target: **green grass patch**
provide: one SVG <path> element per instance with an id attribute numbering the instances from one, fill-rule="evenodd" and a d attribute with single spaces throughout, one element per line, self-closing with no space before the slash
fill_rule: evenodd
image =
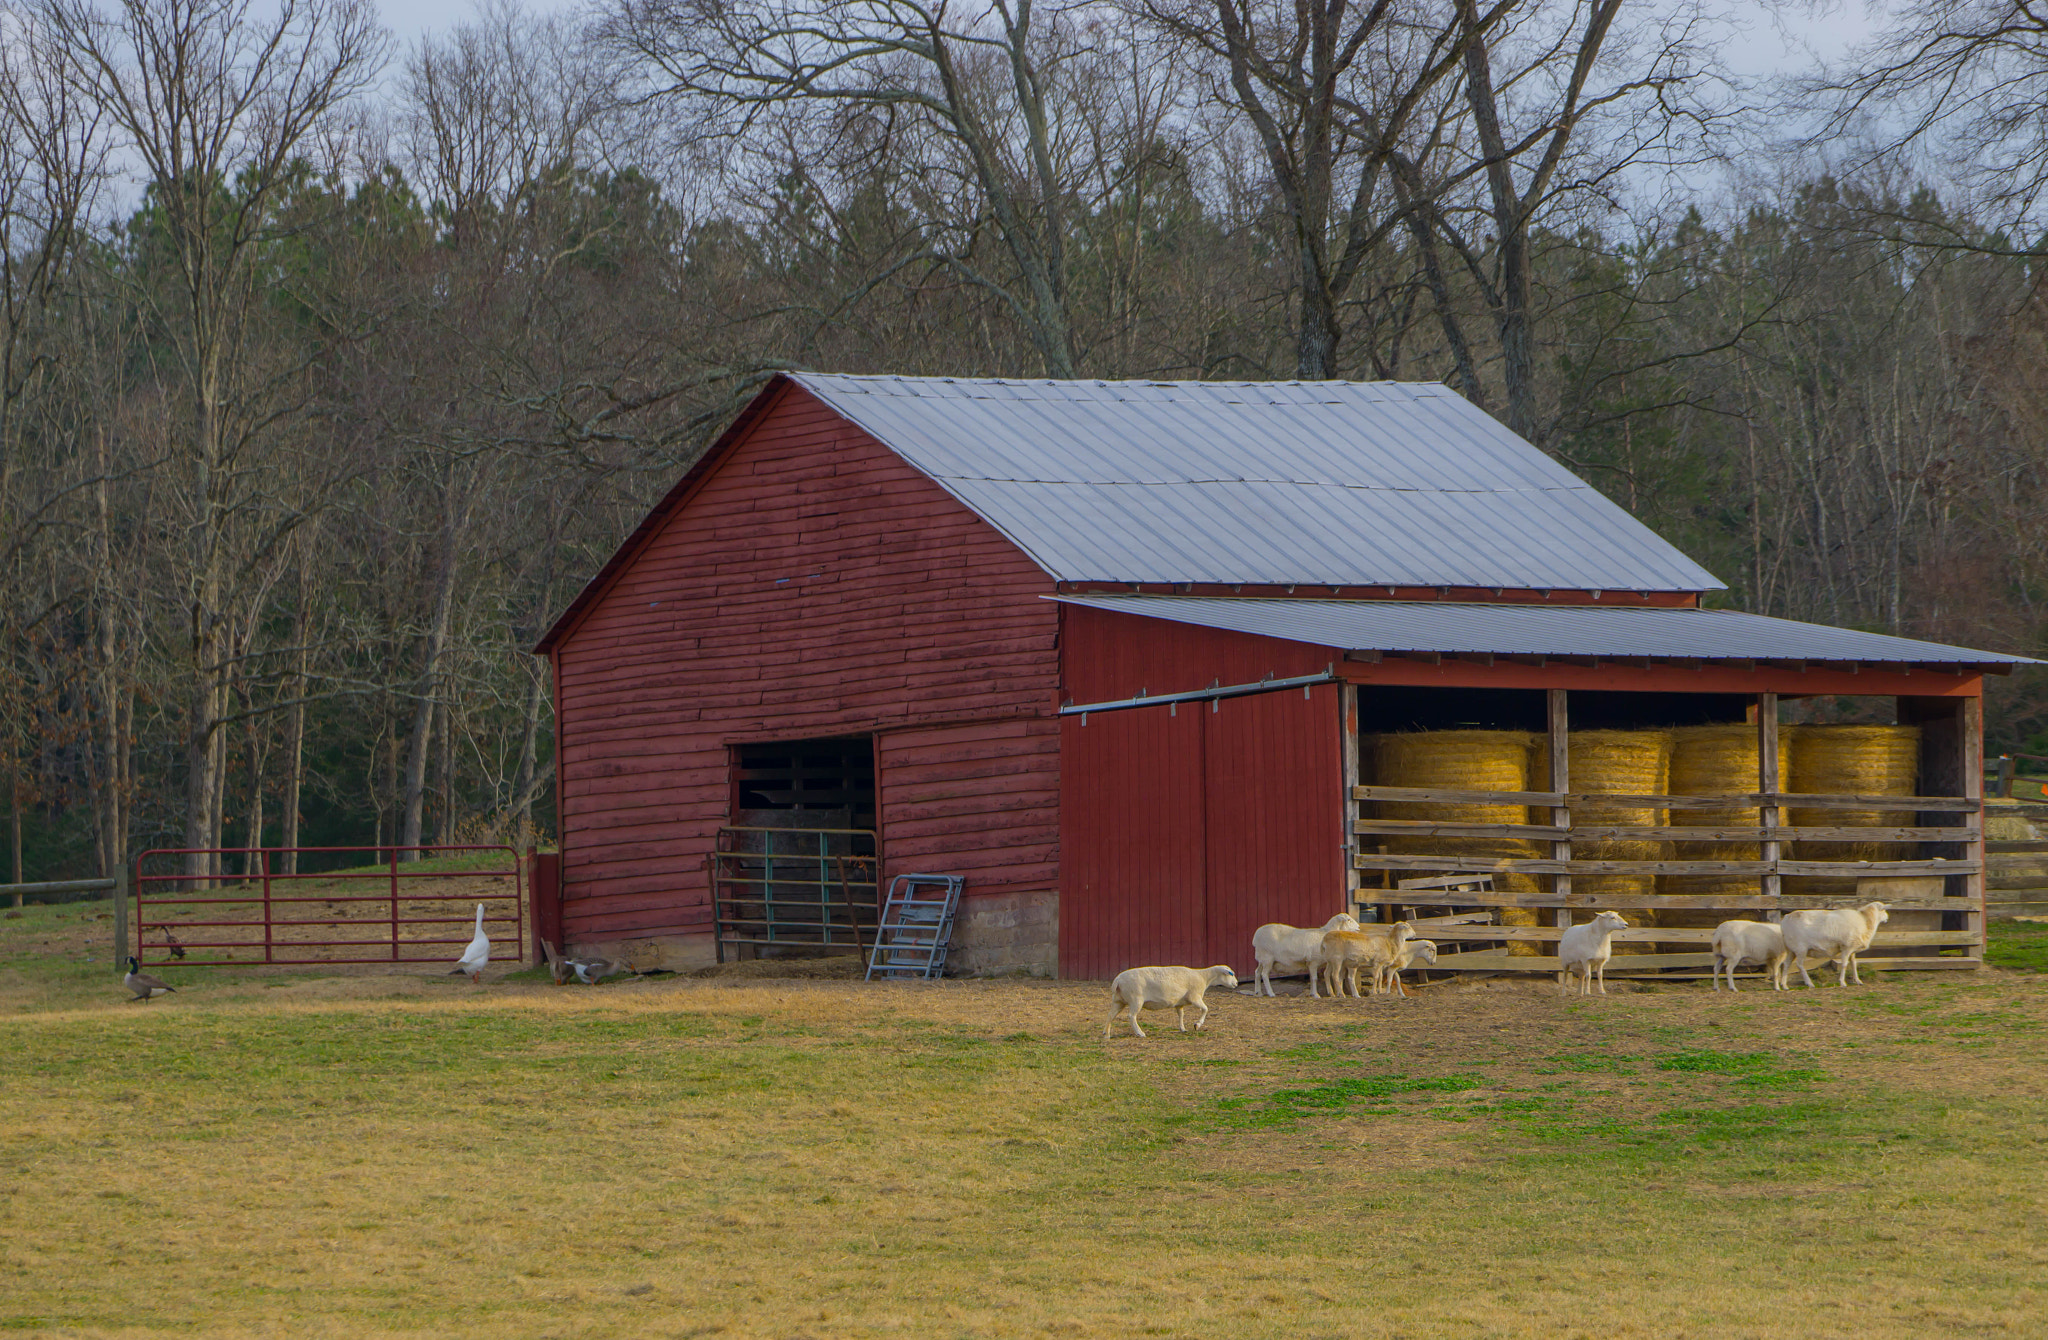
<path id="1" fill-rule="evenodd" d="M 1988 923 L 1986 960 L 1997 967 L 2035 972 L 2048 971 L 2048 923 L 2040 923 L 1999 920 Z"/>

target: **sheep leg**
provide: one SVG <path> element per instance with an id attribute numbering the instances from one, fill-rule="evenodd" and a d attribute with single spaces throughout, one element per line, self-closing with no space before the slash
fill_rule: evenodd
<path id="1" fill-rule="evenodd" d="M 1179 1030 L 1186 1034 L 1187 1030 L 1185 1020 L 1186 1002 L 1175 1005 L 1176 1010 L 1176 1014 Z"/>
<path id="2" fill-rule="evenodd" d="M 1806 954 L 1802 952 L 1793 957 L 1805 986 L 1812 989 L 1815 985 L 1809 974 L 1806 962 Z"/>
<path id="3" fill-rule="evenodd" d="M 1196 1001 L 1193 1006 L 1199 1011 L 1195 1032 L 1200 1033 L 1203 1029 L 1209 1012 L 1204 1001 Z"/>
<path id="4" fill-rule="evenodd" d="M 1143 1001 L 1132 1001 L 1129 1006 L 1128 1014 L 1131 1030 L 1134 1036 L 1142 1038 L 1146 1036 L 1139 1025 L 1139 1016 L 1143 1005 Z"/>
<path id="5" fill-rule="evenodd" d="M 1112 1028 L 1121 1009 L 1121 1001 L 1113 994 L 1111 1000 L 1109 1013 L 1105 1025 L 1104 1036 L 1106 1041 L 1110 1036 Z"/>
<path id="6" fill-rule="evenodd" d="M 1856 951 L 1851 951 L 1846 958 L 1848 973 L 1852 982 L 1857 985 L 1862 985 L 1860 978 L 1860 971 Z"/>

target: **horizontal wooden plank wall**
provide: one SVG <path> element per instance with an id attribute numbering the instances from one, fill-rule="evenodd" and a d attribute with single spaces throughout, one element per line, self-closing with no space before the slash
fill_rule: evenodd
<path id="1" fill-rule="evenodd" d="M 1056 888 L 1059 850 L 1059 720 L 1049 716 L 890 731 L 879 735 L 877 756 L 884 877 L 921 872 L 965 875 L 970 896 Z"/>
<path id="2" fill-rule="evenodd" d="M 1054 738 L 1058 614 L 1049 578 L 998 533 L 884 446 L 788 384 L 594 603 L 556 649 L 565 934 L 570 941 L 709 932 L 707 856 L 728 805 L 728 748 L 735 743 L 877 732 L 885 825 L 901 825 L 907 854 L 942 870 L 1042 869 L 1053 859 L 1058 757 L 1041 743 Z M 1015 823 L 942 814 L 963 787 L 1032 797 Z M 1042 742 L 1010 757 L 1023 771 L 1002 782 L 968 756 L 1004 738 Z M 892 755 L 911 769 L 900 788 L 887 773 Z M 920 728 L 967 722 L 965 737 Z"/>

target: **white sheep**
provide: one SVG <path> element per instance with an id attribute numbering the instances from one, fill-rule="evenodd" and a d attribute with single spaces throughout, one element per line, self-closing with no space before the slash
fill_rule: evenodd
<path id="1" fill-rule="evenodd" d="M 1139 1025 L 1139 1015 L 1142 1008 L 1175 1008 L 1181 1031 L 1186 1032 L 1185 1012 L 1190 1006 L 1200 1011 L 1195 1031 L 1200 1032 L 1209 1012 L 1203 996 L 1211 988 L 1235 988 L 1238 982 L 1231 967 L 1219 965 L 1200 970 L 1179 966 L 1158 966 L 1131 968 L 1119 973 L 1112 984 L 1109 1014 L 1104 1027 L 1106 1040 L 1119 1012 L 1127 1009 L 1132 1035 L 1146 1037 Z"/>
<path id="2" fill-rule="evenodd" d="M 1426 939 L 1410 939 L 1402 946 L 1397 958 L 1385 967 L 1380 981 L 1375 983 L 1375 995 L 1392 989 L 1405 999 L 1408 995 L 1399 975 L 1418 960 L 1425 965 L 1434 965 L 1437 960 L 1437 947 L 1434 941 Z"/>
<path id="3" fill-rule="evenodd" d="M 1771 923 L 1740 919 L 1732 919 L 1720 923 L 1713 932 L 1711 946 L 1714 958 L 1713 988 L 1718 992 L 1725 965 L 1729 991 L 1735 992 L 1735 969 L 1746 961 L 1763 964 L 1775 990 L 1788 990 L 1789 962 L 1783 934 L 1779 926 Z"/>
<path id="4" fill-rule="evenodd" d="M 1590 995 L 1596 972 L 1599 978 L 1600 994 L 1605 995 L 1604 968 L 1611 955 L 1611 939 L 1616 930 L 1627 928 L 1628 923 L 1618 913 L 1608 910 L 1600 912 L 1591 922 L 1566 928 L 1558 943 L 1558 955 L 1561 967 L 1559 976 L 1560 996 L 1567 995 L 1567 982 L 1576 973 L 1582 977 L 1580 995 Z"/>
<path id="5" fill-rule="evenodd" d="M 1326 933 L 1311 967 L 1312 989 L 1318 968 L 1326 975 L 1332 998 L 1342 998 L 1348 980 L 1350 996 L 1360 997 L 1359 974 L 1361 969 L 1370 969 L 1376 995 L 1380 976 L 1386 965 L 1396 960 L 1413 933 L 1410 923 L 1402 920 L 1389 926 L 1353 931 L 1334 931 Z"/>
<path id="6" fill-rule="evenodd" d="M 1797 965 L 1803 981 L 1810 988 L 1814 986 L 1805 964 L 1810 954 L 1837 963 L 1838 987 L 1852 981 L 1861 986 L 1855 956 L 1871 944 L 1878 926 L 1889 918 L 1886 903 L 1873 901 L 1854 908 L 1786 912 L 1780 928 L 1790 962 Z"/>
<path id="7" fill-rule="evenodd" d="M 1361 925 L 1351 914 L 1339 913 L 1318 929 L 1299 928 L 1283 923 L 1269 923 L 1258 928 L 1253 937 L 1253 945 L 1257 961 L 1254 994 L 1277 995 L 1270 981 L 1275 971 L 1284 976 L 1308 971 L 1326 933 L 1339 930 L 1357 931 Z M 1310 994 L 1318 995 L 1314 973 L 1310 971 Z"/>

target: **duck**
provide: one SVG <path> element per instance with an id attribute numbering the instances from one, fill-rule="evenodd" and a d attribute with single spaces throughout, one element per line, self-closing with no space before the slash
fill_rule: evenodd
<path id="1" fill-rule="evenodd" d="M 128 971 L 123 980 L 126 987 L 133 993 L 134 999 L 146 1002 L 158 995 L 174 993 L 176 989 L 155 976 L 140 972 L 138 959 L 132 955 L 127 958 Z"/>
<path id="2" fill-rule="evenodd" d="M 481 973 L 489 961 L 490 951 L 490 942 L 483 928 L 485 909 L 480 902 L 477 906 L 474 937 L 458 962 L 448 975 L 470 975 L 475 983 L 481 984 Z"/>

